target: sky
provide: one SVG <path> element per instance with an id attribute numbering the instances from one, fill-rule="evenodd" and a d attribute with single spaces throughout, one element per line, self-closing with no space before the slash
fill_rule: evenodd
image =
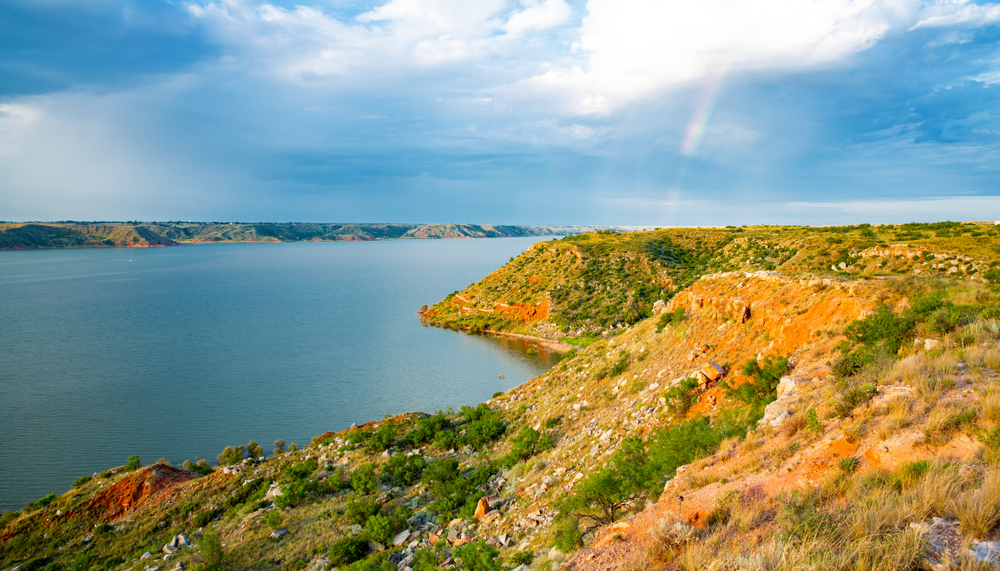
<path id="1" fill-rule="evenodd" d="M 639 225 L 646 226 L 879 223 L 1000 219 L 1000 4 L 962 0 L 587 0 L 421 0 L 288 2 L 247 0 L 0 0 L 0 220 L 175 220 Z"/>

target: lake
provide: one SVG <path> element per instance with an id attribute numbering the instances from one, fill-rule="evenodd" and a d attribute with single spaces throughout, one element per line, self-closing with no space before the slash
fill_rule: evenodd
<path id="1" fill-rule="evenodd" d="M 165 248 L 8 251 L 0 253 L 0 509 L 17 509 L 48 492 L 64 493 L 76 477 L 124 464 L 128 455 L 139 454 L 146 465 L 162 457 L 177 465 L 185 459 L 214 458 L 225 446 L 257 441 L 268 451 L 276 438 L 304 446 L 316 435 L 402 412 L 435 410 L 480 402 L 543 373 L 555 364 L 559 356 L 543 350 L 528 356 L 526 341 L 473 335 L 421 326 L 415 311 L 482 278 L 541 238 L 500 239 L 193 245 Z"/>

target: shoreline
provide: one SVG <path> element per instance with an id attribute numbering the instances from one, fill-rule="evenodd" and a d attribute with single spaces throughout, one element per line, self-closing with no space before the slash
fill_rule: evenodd
<path id="1" fill-rule="evenodd" d="M 574 349 L 578 349 L 578 347 L 568 343 L 561 341 L 521 334 L 508 332 L 489 330 L 483 330 L 482 333 L 500 336 L 511 337 L 534 341 L 557 353 L 564 354 Z"/>

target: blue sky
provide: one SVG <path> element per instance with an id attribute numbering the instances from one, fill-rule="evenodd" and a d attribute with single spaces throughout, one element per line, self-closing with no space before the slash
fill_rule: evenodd
<path id="1" fill-rule="evenodd" d="M 0 0 L 0 220 L 77 219 L 468 222 L 526 224 L 698 225 L 773 223 L 814 224 L 998 219 L 1000 214 L 1000 4 L 968 1 L 856 0 L 655 1 L 651 0 L 394 0 L 366 3 L 332 0 L 303 4 L 241 0 Z"/>

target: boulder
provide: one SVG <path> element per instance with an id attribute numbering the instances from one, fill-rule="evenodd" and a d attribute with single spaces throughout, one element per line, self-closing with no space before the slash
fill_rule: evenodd
<path id="1" fill-rule="evenodd" d="M 279 485 L 273 482 L 265 495 L 265 500 L 271 500 L 276 497 L 284 495 Z"/>
<path id="2" fill-rule="evenodd" d="M 392 538 L 392 546 L 401 546 L 407 541 L 411 533 L 409 529 L 402 531 Z"/>
<path id="3" fill-rule="evenodd" d="M 751 319 L 751 310 L 749 306 L 745 306 L 739 311 L 740 319 L 740 323 L 745 323 Z"/>
<path id="4" fill-rule="evenodd" d="M 268 536 L 272 539 L 280 539 L 288 534 L 288 530 L 284 528 L 280 528 L 275 530 Z"/>
<path id="5" fill-rule="evenodd" d="M 993 567 L 1000 569 L 1000 542 L 996 541 L 988 541 L 984 542 L 971 542 L 969 550 L 976 559 Z"/>
<path id="6" fill-rule="evenodd" d="M 658 300 L 653 303 L 652 312 L 654 316 L 659 314 L 666 310 L 667 305 L 665 301 L 661 300 Z"/>
<path id="7" fill-rule="evenodd" d="M 930 351 L 939 348 L 941 345 L 941 341 L 937 339 L 925 339 L 924 344 L 924 351 Z"/>
<path id="8" fill-rule="evenodd" d="M 726 373 L 725 368 L 717 363 L 709 360 L 701 369 L 701 371 L 709 381 L 715 381 L 723 377 Z"/>
<path id="9" fill-rule="evenodd" d="M 474 515 L 474 519 L 479 520 L 485 516 L 489 512 L 491 508 L 489 503 L 486 497 L 482 497 L 478 501 Z"/>

